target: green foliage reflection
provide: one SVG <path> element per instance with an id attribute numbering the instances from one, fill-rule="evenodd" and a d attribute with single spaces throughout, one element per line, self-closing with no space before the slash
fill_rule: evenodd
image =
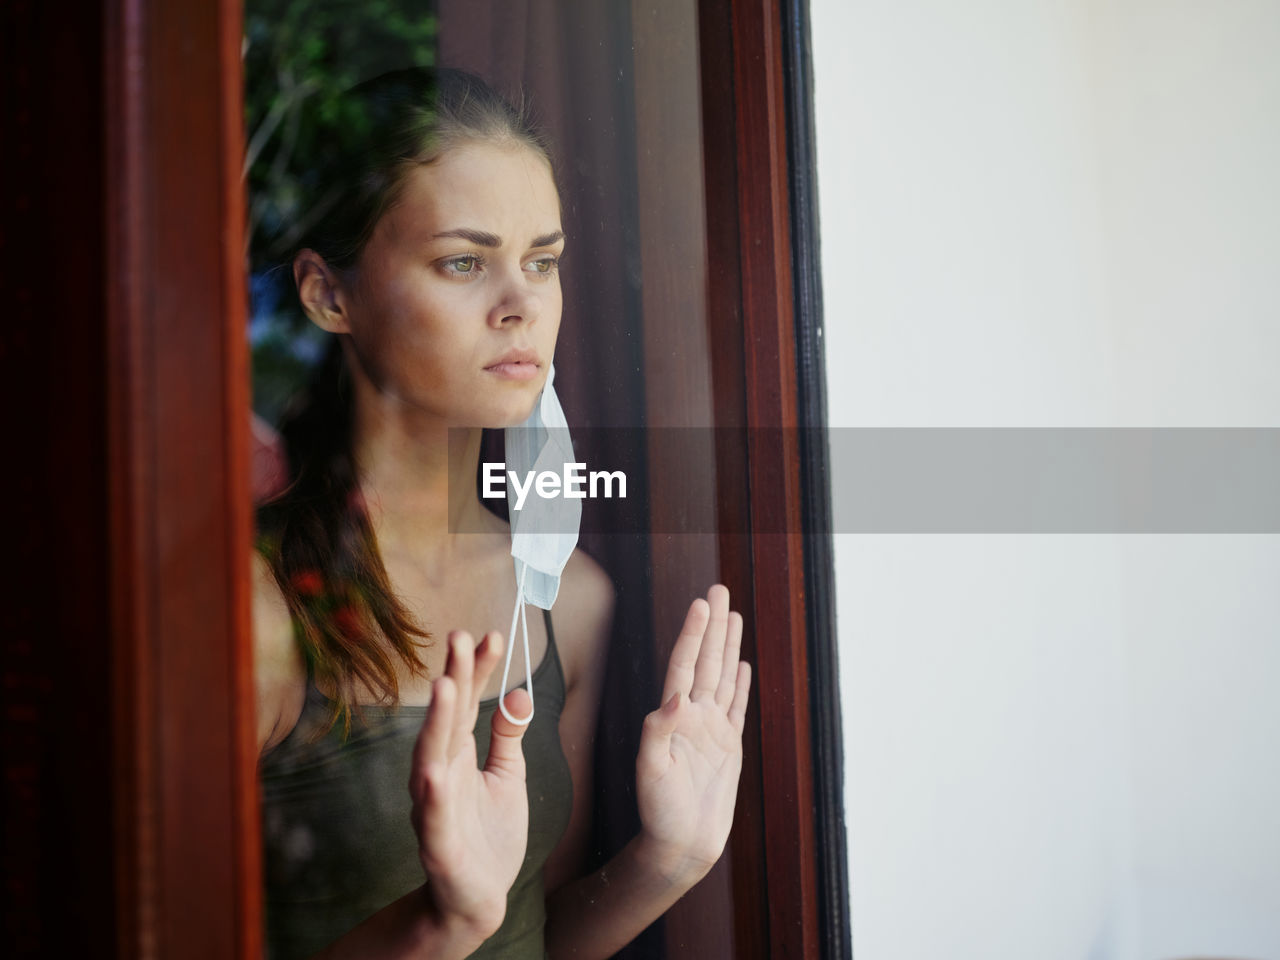
<path id="1" fill-rule="evenodd" d="M 304 230 L 336 200 L 319 192 L 316 175 L 323 158 L 334 150 L 333 135 L 359 139 L 365 119 L 343 102 L 341 93 L 364 79 L 398 68 L 435 63 L 437 24 L 430 0 L 246 0 L 243 47 L 247 146 L 245 164 L 249 196 L 249 267 L 253 278 L 251 335 L 253 346 L 254 407 L 263 418 L 274 422 L 286 398 L 298 387 L 316 353 L 317 338 L 297 307 L 286 261 Z"/>

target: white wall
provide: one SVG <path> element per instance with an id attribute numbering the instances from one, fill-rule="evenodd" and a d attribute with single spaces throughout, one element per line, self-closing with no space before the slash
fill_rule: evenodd
<path id="1" fill-rule="evenodd" d="M 811 0 L 830 415 L 832 426 L 1280 426 L 1280 2 L 1227 0 Z M 1025 536 L 841 535 L 836 550 L 854 950 L 857 960 L 931 958 L 1140 960 L 1201 955 L 1280 958 L 1280 616 L 1280 536 Z"/>

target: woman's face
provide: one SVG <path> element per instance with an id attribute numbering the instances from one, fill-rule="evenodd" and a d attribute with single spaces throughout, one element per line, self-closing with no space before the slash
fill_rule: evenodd
<path id="1" fill-rule="evenodd" d="M 361 256 L 345 302 L 353 346 L 363 370 L 379 393 L 452 426 L 503 427 L 526 420 L 547 377 L 563 308 L 557 261 L 563 247 L 559 198 L 547 163 L 528 146 L 472 142 L 453 147 L 432 163 L 411 171 L 395 206 L 382 216 Z"/>

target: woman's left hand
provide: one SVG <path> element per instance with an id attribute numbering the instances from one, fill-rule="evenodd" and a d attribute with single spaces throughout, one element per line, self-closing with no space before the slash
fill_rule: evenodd
<path id="1" fill-rule="evenodd" d="M 637 762 L 637 795 L 642 828 L 639 851 L 646 862 L 672 884 L 690 887 L 709 871 L 722 853 L 731 828 L 742 759 L 742 737 L 750 680 L 750 665 L 739 660 L 743 625 L 742 615 L 729 609 L 729 592 L 723 585 L 712 586 L 706 599 L 693 601 L 671 655 L 663 691 L 663 705 L 645 718 Z"/>

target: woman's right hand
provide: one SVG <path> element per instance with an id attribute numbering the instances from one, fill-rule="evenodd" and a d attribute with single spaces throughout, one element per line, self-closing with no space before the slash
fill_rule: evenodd
<path id="1" fill-rule="evenodd" d="M 484 939 L 497 930 L 505 915 L 507 896 L 523 861 L 527 844 L 528 810 L 522 737 L 526 727 L 513 724 L 495 710 L 489 756 L 483 770 L 477 769 L 477 751 L 474 733 L 481 693 L 503 653 L 503 639 L 499 633 L 488 633 L 478 647 L 465 631 L 451 632 L 446 672 L 434 682 L 431 701 L 414 750 L 410 786 L 413 825 L 418 837 L 420 859 L 427 877 L 425 890 L 441 924 L 474 932 Z M 505 699 L 508 710 L 521 717 L 532 707 L 526 690 L 512 690 Z"/>

